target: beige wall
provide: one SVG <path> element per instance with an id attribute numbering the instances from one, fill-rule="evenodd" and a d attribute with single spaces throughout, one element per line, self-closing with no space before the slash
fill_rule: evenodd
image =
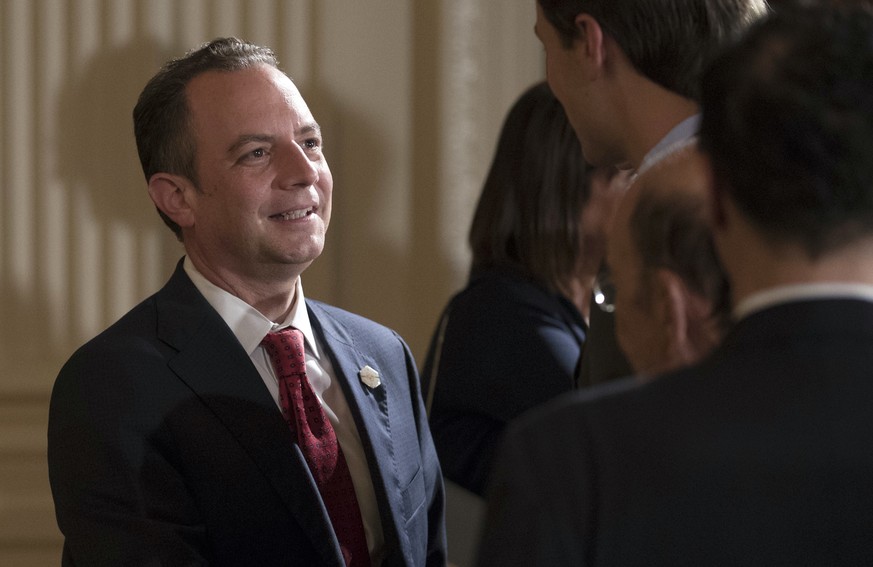
<path id="1" fill-rule="evenodd" d="M 0 565 L 58 565 L 60 537 L 55 526 L 45 464 L 45 431 L 48 397 L 55 374 L 71 351 L 163 284 L 182 252 L 149 203 L 136 159 L 129 114 L 140 88 L 163 60 L 218 35 L 236 35 L 273 47 L 325 130 L 327 154 L 335 177 L 334 213 L 325 254 L 304 276 L 307 294 L 373 318 L 400 331 L 421 361 L 438 312 L 453 290 L 463 284 L 468 258 L 465 235 L 503 116 L 522 89 L 543 76 L 541 49 L 533 34 L 534 2 L 525 0 L 0 0 L 0 335 Z"/>

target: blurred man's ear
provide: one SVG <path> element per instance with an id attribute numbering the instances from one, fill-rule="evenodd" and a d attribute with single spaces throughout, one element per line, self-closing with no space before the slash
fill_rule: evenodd
<path id="1" fill-rule="evenodd" d="M 183 229 L 194 225 L 193 207 L 196 190 L 191 182 L 182 176 L 165 173 L 156 173 L 150 178 L 148 188 L 149 194 L 156 207 Z"/>
<path id="2" fill-rule="evenodd" d="M 666 337 L 667 351 L 666 356 L 671 367 L 690 364 L 696 360 L 697 356 L 693 334 L 698 326 L 697 322 L 699 317 L 699 297 L 688 289 L 683 279 L 673 271 L 665 268 L 660 268 L 655 271 L 653 281 L 655 288 L 655 312 L 661 321 Z"/>
<path id="3" fill-rule="evenodd" d="M 656 302 L 666 335 L 667 351 L 666 356 L 672 368 L 694 364 L 710 351 L 719 341 L 721 336 L 717 325 L 713 324 L 713 308 L 710 300 L 689 288 L 682 277 L 667 268 L 659 268 L 653 279 L 657 288 Z"/>

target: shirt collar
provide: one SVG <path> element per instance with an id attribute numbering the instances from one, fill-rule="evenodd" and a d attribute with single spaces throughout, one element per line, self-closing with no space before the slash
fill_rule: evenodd
<path id="1" fill-rule="evenodd" d="M 644 157 L 639 167 L 637 168 L 636 175 L 641 175 L 648 169 L 668 156 L 685 147 L 695 143 L 701 117 L 701 114 L 695 114 L 685 119 L 672 128 Z"/>
<path id="2" fill-rule="evenodd" d="M 873 286 L 863 284 L 833 282 L 825 283 L 796 284 L 772 288 L 750 295 L 738 303 L 733 311 L 734 320 L 739 320 L 751 314 L 780 304 L 805 300 L 836 299 L 856 299 L 873 302 Z"/>
<path id="3" fill-rule="evenodd" d="M 299 276 L 295 283 L 295 295 L 294 303 L 289 314 L 283 322 L 275 324 L 257 310 L 238 297 L 217 286 L 205 278 L 196 268 L 190 258 L 186 256 L 182 267 L 195 286 L 222 318 L 239 341 L 246 352 L 251 356 L 268 332 L 292 326 L 300 330 L 303 334 L 310 352 L 316 359 L 320 357 L 306 306 L 301 279 Z"/>

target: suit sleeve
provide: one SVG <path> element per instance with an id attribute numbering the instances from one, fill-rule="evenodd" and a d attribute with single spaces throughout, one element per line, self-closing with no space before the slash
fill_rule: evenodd
<path id="1" fill-rule="evenodd" d="M 204 542 L 205 532 L 192 498 L 160 439 L 159 426 L 160 402 L 146 384 L 132 372 L 137 355 L 130 350 L 124 355 L 104 351 L 85 353 L 79 351 L 61 370 L 52 393 L 48 432 L 48 465 L 58 524 L 65 537 L 63 565 L 111 566 L 124 565 L 205 565 L 209 563 Z M 146 369 L 140 368 L 136 374 L 142 376 Z"/>

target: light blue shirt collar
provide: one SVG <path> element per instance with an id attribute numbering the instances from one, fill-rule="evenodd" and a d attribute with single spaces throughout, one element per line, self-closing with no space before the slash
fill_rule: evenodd
<path id="1" fill-rule="evenodd" d="M 696 143 L 696 135 L 698 131 L 701 116 L 698 113 L 683 120 L 671 129 L 644 157 L 640 165 L 637 169 L 636 174 L 641 175 L 647 170 L 666 157 L 687 146 Z"/>

